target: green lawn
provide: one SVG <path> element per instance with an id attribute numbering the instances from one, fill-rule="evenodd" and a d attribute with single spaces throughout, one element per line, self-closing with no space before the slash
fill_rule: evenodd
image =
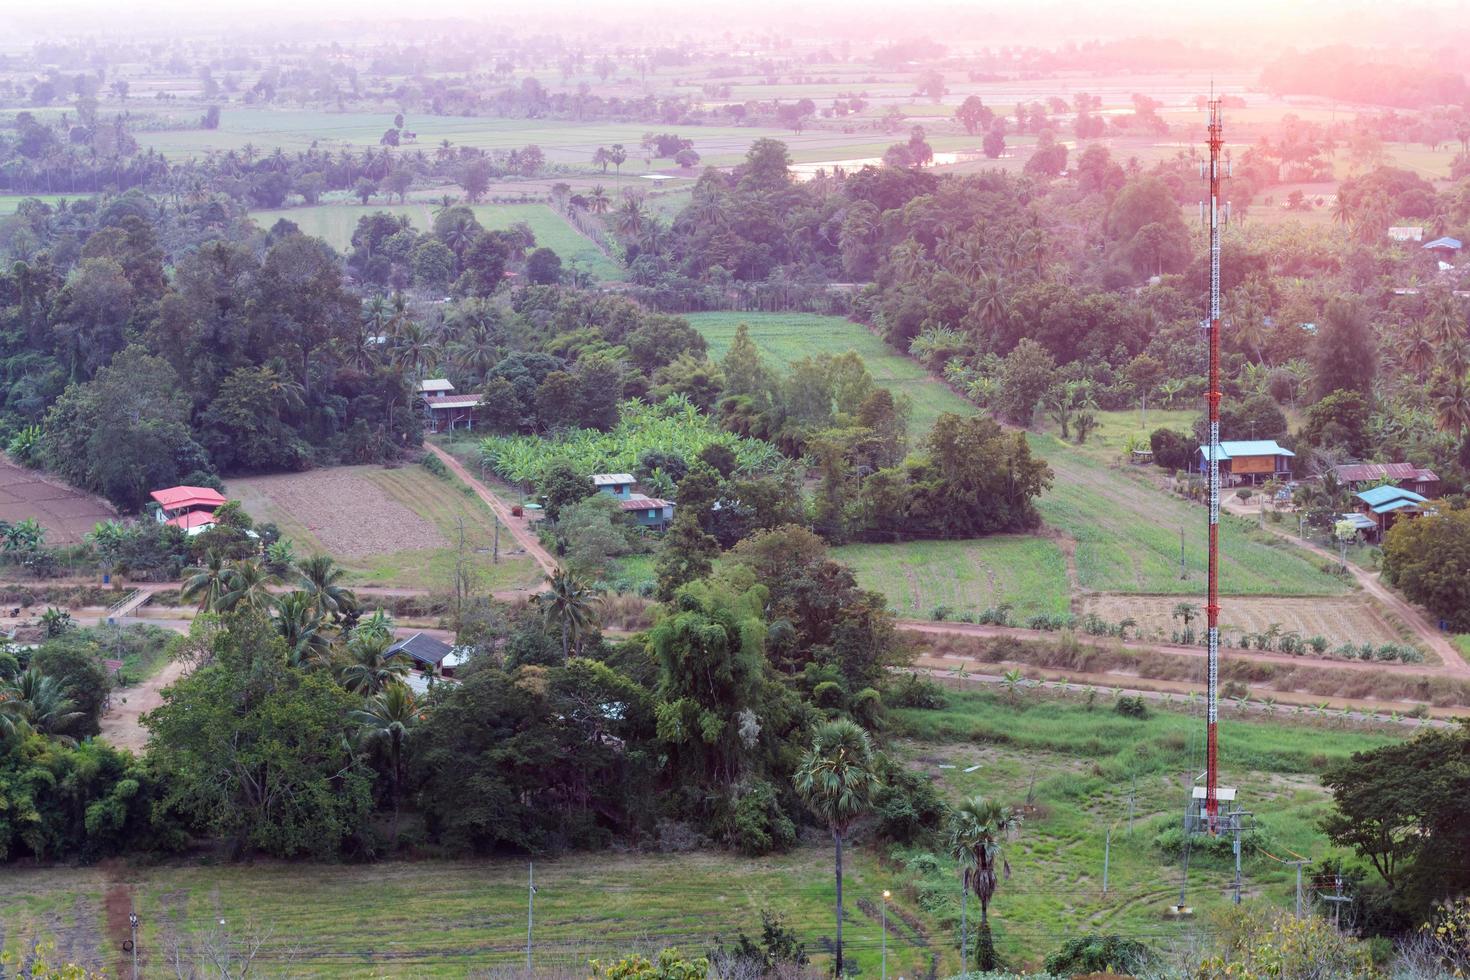
<path id="1" fill-rule="evenodd" d="M 807 314 L 717 312 L 692 314 L 687 319 L 709 342 L 711 358 L 718 360 L 724 356 L 740 323 L 747 323 L 752 339 L 772 366 L 783 369 L 798 358 L 823 354 L 841 354 L 851 350 L 860 354 L 877 383 L 909 397 L 912 403 L 910 430 L 911 443 L 919 439 L 943 411 L 971 415 L 975 408 L 927 373 L 916 361 L 898 353 L 859 324 L 841 317 Z"/>
<path id="2" fill-rule="evenodd" d="M 1053 540 L 1019 535 L 1003 535 L 976 540 L 908 542 L 897 544 L 854 544 L 833 549 L 833 556 L 853 568 L 862 587 L 883 593 L 900 617 L 929 618 L 938 606 L 948 607 L 953 615 L 976 614 L 1007 602 L 1013 606 L 1012 621 L 1022 621 L 1036 614 L 1063 615 L 1069 611 L 1069 588 L 1065 558 L 1060 547 Z"/>
<path id="3" fill-rule="evenodd" d="M 490 229 L 504 229 L 522 221 L 530 226 L 538 245 L 551 248 L 568 264 L 583 268 L 599 280 L 619 280 L 625 271 L 550 207 L 542 204 L 514 204 L 510 205 L 475 205 L 472 209 L 483 226 Z M 262 228 L 268 228 L 280 218 L 295 222 L 305 233 L 323 238 L 344 254 L 350 249 L 352 235 L 361 217 L 378 211 L 407 216 L 416 230 L 422 232 L 432 227 L 435 203 L 418 201 L 405 204 L 371 204 L 343 203 L 254 211 L 251 215 Z"/>

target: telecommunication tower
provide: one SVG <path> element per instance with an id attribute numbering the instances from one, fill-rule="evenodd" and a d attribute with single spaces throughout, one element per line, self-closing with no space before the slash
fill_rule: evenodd
<path id="1" fill-rule="evenodd" d="M 1223 159 L 1223 125 L 1221 100 L 1213 97 L 1208 104 L 1209 117 L 1207 134 L 1209 199 L 1205 207 L 1209 231 L 1208 372 L 1207 406 L 1208 410 L 1207 476 L 1208 482 L 1208 559 L 1206 616 L 1207 638 L 1207 759 L 1202 817 L 1209 833 L 1216 834 L 1219 828 L 1218 744 L 1219 676 L 1219 524 L 1221 496 L 1219 431 L 1220 427 L 1221 227 L 1228 216 L 1228 206 L 1222 200 L 1221 185 L 1229 161 Z"/>

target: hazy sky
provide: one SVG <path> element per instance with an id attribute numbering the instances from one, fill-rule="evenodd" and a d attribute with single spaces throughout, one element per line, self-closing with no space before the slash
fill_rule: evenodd
<path id="1" fill-rule="evenodd" d="M 710 0 L 625 0 L 613 6 L 568 0 L 539 0 L 531 4 L 478 0 L 422 0 L 408 5 L 400 0 L 232 0 L 11 0 L 0 4 L 0 32 L 11 46 L 23 38 L 97 33 L 131 26 L 154 36 L 180 30 L 223 29 L 312 20 L 340 20 L 359 28 L 407 19 L 466 18 L 518 33 L 535 30 L 583 31 L 596 22 L 643 26 L 665 37 L 730 29 L 740 32 L 783 31 L 808 37 L 830 31 L 834 36 L 871 35 L 875 41 L 925 33 L 953 44 L 968 41 L 1036 43 L 1123 36 L 1170 36 L 1211 44 L 1220 42 L 1272 47 L 1285 42 L 1307 47 L 1336 42 L 1445 45 L 1470 33 L 1470 3 L 1465 0 L 1242 0 L 1210 5 L 1158 0 L 1075 0 L 938 2 L 878 0 L 810 0 L 801 4 L 764 0 L 732 4 Z"/>

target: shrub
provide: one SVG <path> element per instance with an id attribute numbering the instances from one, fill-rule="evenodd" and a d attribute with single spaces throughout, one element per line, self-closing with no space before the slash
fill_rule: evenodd
<path id="1" fill-rule="evenodd" d="M 442 479 L 448 479 L 449 471 L 441 459 L 431 452 L 426 451 L 421 456 L 419 462 L 426 470 L 436 477 Z"/>
<path id="2" fill-rule="evenodd" d="M 1115 704 L 1115 711 L 1125 717 L 1140 719 L 1148 718 L 1149 711 L 1142 695 L 1134 696 L 1126 696 L 1118 698 Z"/>
<path id="3" fill-rule="evenodd" d="M 1067 976 L 1090 973 L 1136 973 L 1152 964 L 1155 955 L 1143 943 L 1116 935 L 1104 935 L 1088 934 L 1067 940 L 1058 951 L 1047 958 L 1044 965 L 1049 973 Z"/>
<path id="4" fill-rule="evenodd" d="M 931 612 L 931 619 L 935 621 L 945 621 L 949 619 L 953 611 L 950 606 L 942 605 L 937 605 Z"/>
<path id="5" fill-rule="evenodd" d="M 735 805 L 728 837 L 730 845 L 746 855 L 755 856 L 788 849 L 795 843 L 797 834 L 795 825 L 781 808 L 774 787 L 768 782 L 762 781 L 753 785 L 743 793 Z"/>
<path id="6" fill-rule="evenodd" d="M 888 702 L 895 707 L 931 710 L 943 708 L 947 702 L 943 689 L 933 680 L 917 673 L 906 673 L 889 691 L 887 698 Z"/>
<path id="7" fill-rule="evenodd" d="M 874 795 L 874 810 L 878 820 L 878 831 L 885 839 L 904 844 L 910 844 L 937 828 L 945 817 L 946 809 L 944 802 L 928 778 L 921 774 L 890 765 L 885 774 L 885 782 Z"/>

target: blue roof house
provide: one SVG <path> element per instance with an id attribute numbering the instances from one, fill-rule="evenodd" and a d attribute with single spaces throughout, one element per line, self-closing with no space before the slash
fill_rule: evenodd
<path id="1" fill-rule="evenodd" d="M 1246 441 L 1221 441 L 1219 463 L 1222 483 L 1226 485 L 1257 484 L 1274 479 L 1285 481 L 1291 479 L 1291 461 L 1296 455 L 1273 440 L 1250 440 Z M 1200 474 L 1207 474 L 1208 460 L 1208 446 L 1201 446 L 1198 456 Z"/>
<path id="2" fill-rule="evenodd" d="M 1429 499 L 1414 491 L 1392 485 L 1383 485 L 1355 494 L 1360 512 L 1374 521 L 1380 537 L 1401 517 L 1416 517 L 1423 513 Z"/>

